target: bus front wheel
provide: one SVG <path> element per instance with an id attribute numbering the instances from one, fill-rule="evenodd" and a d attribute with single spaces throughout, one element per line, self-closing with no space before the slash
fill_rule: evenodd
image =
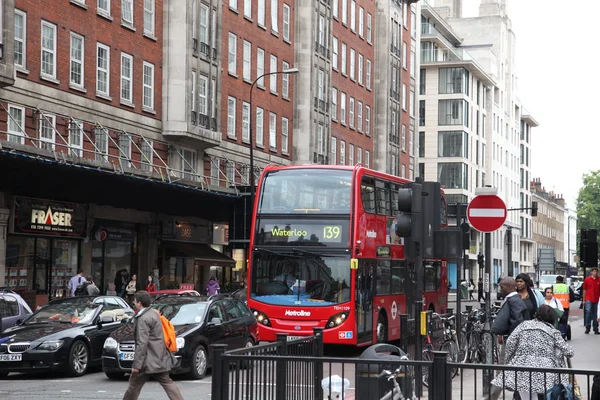
<path id="1" fill-rule="evenodd" d="M 386 343 L 387 341 L 387 337 L 388 329 L 387 320 L 384 314 L 380 314 L 378 318 L 377 325 L 377 343 Z"/>

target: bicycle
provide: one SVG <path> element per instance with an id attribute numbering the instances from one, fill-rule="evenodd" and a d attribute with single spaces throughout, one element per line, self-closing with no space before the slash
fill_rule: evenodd
<path id="1" fill-rule="evenodd" d="M 459 360 L 459 353 L 458 338 L 454 327 L 455 315 L 445 316 L 433 312 L 432 317 L 425 340 L 422 353 L 422 361 L 433 361 L 433 355 L 434 347 L 432 343 L 431 336 L 433 321 L 438 319 L 442 322 L 443 338 L 439 350 L 447 352 L 447 360 L 456 364 Z M 422 371 L 422 381 L 425 386 L 428 387 L 428 378 L 429 368 L 424 368 Z M 454 378 L 458 373 L 458 368 L 453 368 L 451 372 L 451 378 Z"/>

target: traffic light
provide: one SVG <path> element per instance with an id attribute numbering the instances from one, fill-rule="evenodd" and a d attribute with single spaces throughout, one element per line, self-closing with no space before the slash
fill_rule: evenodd
<path id="1" fill-rule="evenodd" d="M 536 217 L 538 212 L 538 202 L 536 201 L 532 201 L 531 211 L 531 215 L 532 217 Z"/>
<path id="2" fill-rule="evenodd" d="M 405 186 L 399 189 L 397 194 L 398 200 L 398 210 L 396 228 L 396 235 L 405 239 L 405 257 L 413 257 L 419 250 L 422 239 L 423 228 L 422 201 L 422 184 L 417 182 L 405 183 Z"/>
<path id="3" fill-rule="evenodd" d="M 426 181 L 422 183 L 422 190 L 421 194 L 422 198 L 423 232 L 423 240 L 421 244 L 424 258 L 435 258 L 434 250 L 435 248 L 434 241 L 435 243 L 434 236 L 435 232 L 440 230 L 442 197 L 441 192 L 441 187 L 439 182 L 434 182 Z"/>
<path id="4" fill-rule="evenodd" d="M 477 262 L 480 267 L 483 268 L 484 264 L 484 255 L 480 253 L 479 253 L 477 258 Z"/>

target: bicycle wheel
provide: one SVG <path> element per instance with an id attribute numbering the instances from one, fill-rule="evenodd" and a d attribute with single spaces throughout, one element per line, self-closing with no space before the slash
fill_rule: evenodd
<path id="1" fill-rule="evenodd" d="M 425 361 L 433 361 L 433 348 L 430 344 L 426 344 L 422 352 L 422 360 Z M 428 387 L 428 382 L 430 365 L 426 365 L 426 366 L 421 367 L 422 383 L 423 381 L 424 386 Z"/>
<path id="2" fill-rule="evenodd" d="M 462 363 L 466 363 L 469 353 L 469 342 L 468 338 L 470 335 L 465 331 L 461 330 L 457 333 L 457 338 L 459 353 L 458 361 Z"/>
<path id="3" fill-rule="evenodd" d="M 440 346 L 440 351 L 444 351 L 447 352 L 447 361 L 455 363 L 458 363 L 459 352 L 458 347 L 455 341 L 451 340 L 447 340 Z M 451 373 L 451 378 L 454 378 L 458 372 L 458 368 L 452 368 Z"/>

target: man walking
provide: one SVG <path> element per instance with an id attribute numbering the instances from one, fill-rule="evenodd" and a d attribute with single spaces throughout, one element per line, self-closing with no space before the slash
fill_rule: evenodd
<path id="1" fill-rule="evenodd" d="M 69 295 L 72 297 L 76 296 L 75 295 L 75 291 L 79 285 L 86 282 L 86 280 L 83 276 L 83 270 L 79 268 L 76 275 L 71 278 L 68 285 Z"/>
<path id="2" fill-rule="evenodd" d="M 582 286 L 584 292 L 582 297 L 584 304 L 584 322 L 586 327 L 585 334 L 589 334 L 593 324 L 594 334 L 600 334 L 598 321 L 596 317 L 598 310 L 598 302 L 600 298 L 600 280 L 598 277 L 598 268 L 594 267 L 592 270 L 591 275 L 584 279 L 583 288 Z"/>
<path id="3" fill-rule="evenodd" d="M 149 308 L 151 301 L 150 295 L 145 291 L 138 291 L 134 296 L 133 302 L 138 311 L 135 320 L 134 330 L 135 334 L 135 349 L 133 365 L 128 388 L 124 395 L 123 400 L 137 400 L 144 384 L 151 377 L 162 386 L 170 400 L 183 400 L 182 394 L 169 376 L 169 372 L 175 363 L 175 359 L 165 345 L 161 320 L 157 311 Z"/>
<path id="4" fill-rule="evenodd" d="M 564 339 L 567 333 L 568 321 L 570 304 L 574 299 L 574 295 L 572 290 L 569 286 L 565 284 L 563 276 L 559 275 L 556 278 L 556 282 L 553 286 L 553 290 L 554 296 L 561 304 L 563 306 L 564 312 L 561 317 L 559 323 L 559 329 Z"/>

